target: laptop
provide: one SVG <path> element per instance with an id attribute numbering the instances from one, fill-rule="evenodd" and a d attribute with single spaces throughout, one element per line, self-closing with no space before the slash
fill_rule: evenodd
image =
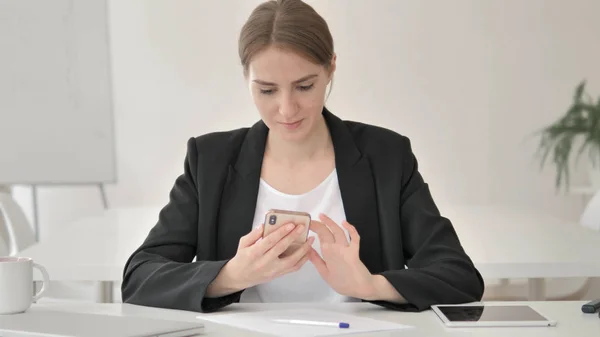
<path id="1" fill-rule="evenodd" d="M 103 315 L 99 314 L 76 313 L 56 311 L 27 311 L 26 313 L 10 315 L 0 315 L 0 336 L 7 337 L 27 337 L 31 336 L 42 337 L 151 337 L 183 337 L 196 336 L 204 332 L 204 324 L 197 322 L 187 322 L 141 317 Z"/>

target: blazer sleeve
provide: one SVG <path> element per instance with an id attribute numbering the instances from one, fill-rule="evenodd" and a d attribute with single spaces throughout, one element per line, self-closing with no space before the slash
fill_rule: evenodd
<path id="1" fill-rule="evenodd" d="M 152 228 L 144 242 L 129 258 L 125 265 L 122 286 L 122 301 L 126 303 L 155 307 L 202 312 L 214 311 L 239 300 L 240 292 L 218 298 L 209 298 L 205 296 L 208 285 L 213 281 L 227 261 L 198 261 L 192 262 L 197 251 L 198 233 L 198 218 L 199 204 L 196 181 L 198 157 L 194 137 L 188 141 L 183 174 L 178 177 L 170 193 L 169 202 L 160 212 L 157 224 Z M 210 250 L 210 246 L 202 249 Z"/>
<path id="2" fill-rule="evenodd" d="M 428 187 L 418 170 L 417 160 L 411 148 L 410 141 L 407 140 L 404 153 L 407 153 L 403 165 L 403 173 L 400 203 L 400 212 L 402 240 L 407 269 L 391 270 L 381 273 L 408 302 L 404 304 L 399 304 L 380 301 L 376 304 L 393 309 L 407 311 L 422 311 L 435 304 L 453 304 L 480 301 L 484 291 L 484 280 L 463 248 L 450 220 L 441 215 L 434 202 Z"/>

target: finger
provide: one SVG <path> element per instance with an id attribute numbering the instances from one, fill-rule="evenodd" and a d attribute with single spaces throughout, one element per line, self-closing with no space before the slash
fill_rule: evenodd
<path id="1" fill-rule="evenodd" d="M 269 250 L 264 255 L 269 259 L 276 259 L 289 248 L 292 243 L 305 233 L 304 225 L 298 225 L 295 230 L 284 237 L 280 240 Z"/>
<path id="2" fill-rule="evenodd" d="M 344 220 L 342 224 L 348 231 L 350 238 L 350 245 L 357 246 L 359 246 L 360 240 L 360 236 L 358 232 L 355 227 L 346 221 Z"/>
<path id="3" fill-rule="evenodd" d="M 331 219 L 326 215 L 324 214 L 320 214 L 320 218 L 324 224 L 328 227 L 333 234 L 336 243 L 344 244 L 347 245 L 348 241 L 344 232 L 340 226 L 338 225 Z"/>
<path id="4" fill-rule="evenodd" d="M 309 254 L 307 253 L 305 253 L 302 257 L 290 271 L 290 272 L 297 271 L 309 260 Z"/>
<path id="5" fill-rule="evenodd" d="M 310 224 L 310 230 L 317 234 L 319 238 L 319 241 L 323 243 L 324 242 L 334 243 L 335 239 L 332 232 L 331 232 L 327 226 L 320 222 L 315 220 L 313 220 Z"/>
<path id="6" fill-rule="evenodd" d="M 322 278 L 326 280 L 327 278 L 328 273 L 328 269 L 326 263 L 320 256 L 317 251 L 311 248 L 308 255 L 309 255 L 309 259 L 321 276 Z"/>
<path id="7" fill-rule="evenodd" d="M 305 252 L 305 253 L 292 267 L 282 271 L 277 275 L 277 277 L 293 272 L 297 271 L 309 260 L 309 256 L 308 252 Z"/>
<path id="8" fill-rule="evenodd" d="M 281 264 L 285 266 L 283 269 L 285 271 L 292 269 L 305 257 L 308 258 L 308 254 L 310 250 L 314 241 L 314 237 L 310 237 L 303 245 L 289 256 L 286 257 L 280 260 Z"/>
<path id="9" fill-rule="evenodd" d="M 262 239 L 257 245 L 258 255 L 263 255 L 277 244 L 296 227 L 293 223 L 289 223 L 282 226 L 278 228 L 274 231 Z"/>
<path id="10" fill-rule="evenodd" d="M 238 248 L 245 248 L 251 246 L 257 242 L 262 236 L 263 230 L 263 225 L 261 224 L 255 228 L 247 234 L 241 237 L 239 243 Z"/>

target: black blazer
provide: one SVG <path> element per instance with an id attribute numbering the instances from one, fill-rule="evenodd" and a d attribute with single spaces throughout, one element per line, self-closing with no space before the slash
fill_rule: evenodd
<path id="1" fill-rule="evenodd" d="M 371 273 L 383 275 L 409 303 L 403 304 L 376 301 L 372 303 L 393 309 L 407 311 L 420 311 L 441 303 L 461 303 L 481 300 L 484 288 L 482 277 L 462 248 L 451 222 L 440 215 L 428 188 L 417 168 L 417 161 L 412 151 L 409 139 L 390 130 L 357 122 L 343 121 L 324 108 L 323 113 L 333 141 L 337 173 L 347 221 L 355 226 L 361 237 L 360 258 Z M 251 231 L 268 128 L 261 120 L 252 127 L 203 135 L 188 141 L 183 174 L 178 177 L 170 193 L 170 201 L 160 212 L 157 223 L 143 243 L 126 262 L 122 287 L 122 299 L 124 303 L 201 312 L 210 312 L 239 301 L 242 291 L 219 298 L 206 298 L 205 292 L 226 262 L 235 255 L 240 237 Z"/>

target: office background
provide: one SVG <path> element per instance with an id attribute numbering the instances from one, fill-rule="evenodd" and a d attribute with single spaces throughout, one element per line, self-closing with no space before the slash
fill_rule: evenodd
<path id="1" fill-rule="evenodd" d="M 600 23 L 597 19 L 600 2 L 593 0 L 563 1 L 559 0 L 499 1 L 457 0 L 453 1 L 343 0 L 307 0 L 328 22 L 334 38 L 338 59 L 338 69 L 327 105 L 337 115 L 390 128 L 411 138 L 422 172 L 442 210 L 449 204 L 502 203 L 527 208 L 571 220 L 577 220 L 587 200 L 585 195 L 557 192 L 554 187 L 555 171 L 551 165 L 542 172 L 534 155 L 538 141 L 532 134 L 563 115 L 571 102 L 575 85 L 587 78 L 590 93 L 600 93 Z M 242 24 L 259 0 L 197 1 L 122 1 L 110 0 L 109 17 L 114 103 L 117 184 L 106 186 L 110 207 L 124 207 L 165 204 L 174 179 L 181 173 L 186 139 L 203 133 L 251 125 L 259 118 L 243 79 L 237 53 L 237 35 Z M 102 212 L 102 204 L 95 186 L 55 186 L 39 188 L 40 239 L 43 240 L 78 218 Z M 14 196 L 31 218 L 32 204 L 29 186 L 17 186 Z M 573 175 L 573 184 L 587 184 L 588 176 L 584 163 Z M 69 285 L 63 291 L 87 295 L 76 285 Z"/>

